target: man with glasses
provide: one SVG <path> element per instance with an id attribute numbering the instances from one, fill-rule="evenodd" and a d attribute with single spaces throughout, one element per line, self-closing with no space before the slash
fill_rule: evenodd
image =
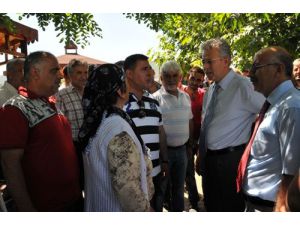
<path id="1" fill-rule="evenodd" d="M 250 137 L 252 124 L 264 101 L 264 97 L 260 94 L 254 91 L 253 86 L 247 78 L 237 74 L 230 68 L 231 62 L 231 51 L 230 47 L 226 41 L 222 39 L 212 39 L 205 42 L 201 45 L 202 61 L 205 75 L 214 82 L 209 88 L 204 98 L 200 139 L 200 149 L 198 161 L 198 170 L 202 175 L 204 198 L 205 207 L 207 211 L 241 211 L 245 210 L 243 196 L 236 189 L 236 178 L 238 165 L 246 144 Z"/>
<path id="2" fill-rule="evenodd" d="M 146 145 L 150 150 L 150 155 L 152 162 L 153 170 L 151 175 L 152 175 L 155 192 L 153 197 L 150 203 L 152 208 L 156 211 L 163 211 L 164 189 L 164 179 L 168 171 L 168 158 L 166 148 L 166 139 L 164 129 L 162 123 L 162 119 L 161 110 L 158 102 L 154 99 L 152 95 L 146 91 L 151 86 L 153 73 L 152 69 L 148 61 L 148 57 L 141 54 L 134 54 L 126 58 L 124 64 L 124 70 L 125 70 L 129 88 L 129 98 L 128 102 L 124 107 L 124 111 L 126 111 L 133 120 L 138 130 L 138 132 Z"/>
<path id="3" fill-rule="evenodd" d="M 245 195 L 247 207 L 247 211 L 286 211 L 286 196 L 287 190 L 295 174 L 297 174 L 300 164 L 299 140 L 300 134 L 300 93 L 293 85 L 291 81 L 293 67 L 291 55 L 285 49 L 276 46 L 262 49 L 255 54 L 254 59 L 254 63 L 250 72 L 250 78 L 254 86 L 255 90 L 263 94 L 266 98 L 266 104 L 268 107 L 261 122 L 254 131 L 242 159 L 239 167 L 238 186 Z"/>

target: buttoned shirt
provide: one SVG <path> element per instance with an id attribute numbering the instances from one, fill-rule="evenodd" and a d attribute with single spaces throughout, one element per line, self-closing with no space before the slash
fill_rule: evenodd
<path id="1" fill-rule="evenodd" d="M 6 81 L 5 81 L 3 86 L 1 87 L 0 88 L 0 107 L 9 99 L 15 95 L 18 94 L 18 90 L 16 89 L 10 84 Z"/>
<path id="2" fill-rule="evenodd" d="M 259 197 L 265 200 L 275 201 L 278 190 L 281 182 L 282 174 L 293 175 L 298 171 L 300 164 L 299 137 L 300 137 L 300 92 L 296 89 L 294 87 L 290 80 L 282 83 L 275 89 L 271 93 L 266 100 L 271 104 L 262 122 L 259 127 L 252 145 L 250 156 L 243 184 L 243 191 L 249 195 Z"/>
<path id="3" fill-rule="evenodd" d="M 59 91 L 56 95 L 56 105 L 57 109 L 67 117 L 71 125 L 72 133 L 72 137 L 74 141 L 78 141 L 78 133 L 83 121 L 84 113 L 83 115 L 82 102 L 81 104 L 82 97 L 79 93 L 73 86 L 69 86 Z"/>
<path id="4" fill-rule="evenodd" d="M 231 70 L 218 84 L 220 87 L 218 90 L 216 98 L 216 103 L 214 107 L 213 117 L 208 125 L 206 137 L 208 149 L 215 150 L 222 149 L 228 147 L 232 147 L 247 143 L 250 137 L 251 130 L 251 126 L 254 121 L 257 114 L 260 110 L 265 100 L 263 95 L 255 91 L 251 82 L 246 78 L 236 74 Z M 202 121 L 206 115 L 206 110 L 209 104 L 214 89 L 215 83 L 209 87 L 208 93 L 204 97 L 202 116 Z"/>
<path id="5" fill-rule="evenodd" d="M 191 107 L 191 102 L 190 98 L 188 94 L 178 89 L 178 95 L 177 97 L 173 95 L 168 93 L 163 86 L 158 91 L 153 94 L 154 98 L 159 102 L 161 108 L 162 114 L 163 125 L 165 130 L 167 141 L 167 145 L 173 147 L 184 145 L 188 141 L 189 137 L 189 120 L 193 118 Z"/>

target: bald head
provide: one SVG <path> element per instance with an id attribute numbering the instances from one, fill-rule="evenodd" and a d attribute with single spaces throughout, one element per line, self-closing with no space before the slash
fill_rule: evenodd
<path id="1" fill-rule="evenodd" d="M 264 48 L 259 51 L 255 54 L 254 61 L 253 65 L 250 71 L 250 78 L 254 86 L 256 91 L 260 92 L 266 97 L 268 97 L 270 93 L 282 83 L 287 80 L 291 79 L 292 69 L 292 59 L 290 55 L 284 48 L 275 46 L 276 47 L 272 47 Z"/>
<path id="2" fill-rule="evenodd" d="M 17 58 L 9 60 L 6 66 L 6 70 L 7 82 L 17 89 L 19 88 L 19 86 L 23 85 L 24 77 L 23 70 L 24 72 L 24 65 L 25 59 L 23 58 Z"/>
<path id="3" fill-rule="evenodd" d="M 61 77 L 60 72 L 60 68 L 58 62 L 56 58 L 53 54 L 43 51 L 37 51 L 39 52 L 34 52 L 27 56 L 24 65 L 24 75 L 27 86 L 27 89 L 39 96 L 44 97 L 48 97 L 56 93 L 58 89 L 60 82 Z"/>
<path id="4" fill-rule="evenodd" d="M 286 76 L 290 78 L 291 78 L 293 69 L 293 61 L 291 56 L 287 50 L 281 47 L 277 46 L 271 46 L 273 47 L 264 48 L 259 51 L 255 54 L 255 59 L 259 57 L 263 58 L 269 62 L 267 63 L 275 63 L 280 64 L 284 66 L 284 70 L 283 71 Z"/>

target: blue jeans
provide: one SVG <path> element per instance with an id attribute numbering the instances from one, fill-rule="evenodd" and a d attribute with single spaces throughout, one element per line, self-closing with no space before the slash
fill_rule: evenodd
<path id="1" fill-rule="evenodd" d="M 174 148 L 168 148 L 169 170 L 170 193 L 171 201 L 170 210 L 176 212 L 182 212 L 184 209 L 184 185 L 186 174 L 187 165 L 187 161 L 186 146 L 185 145 Z"/>

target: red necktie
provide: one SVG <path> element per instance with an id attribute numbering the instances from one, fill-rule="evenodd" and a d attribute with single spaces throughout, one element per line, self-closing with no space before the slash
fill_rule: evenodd
<path id="1" fill-rule="evenodd" d="M 259 126 L 263 120 L 264 116 L 270 105 L 271 104 L 267 101 L 265 101 L 264 105 L 263 105 L 258 117 L 257 117 L 252 135 L 241 158 L 238 168 L 237 176 L 236 180 L 237 188 L 237 192 L 241 192 L 240 191 L 242 187 L 242 184 L 246 169 L 247 165 L 251 150 L 251 148 Z"/>

